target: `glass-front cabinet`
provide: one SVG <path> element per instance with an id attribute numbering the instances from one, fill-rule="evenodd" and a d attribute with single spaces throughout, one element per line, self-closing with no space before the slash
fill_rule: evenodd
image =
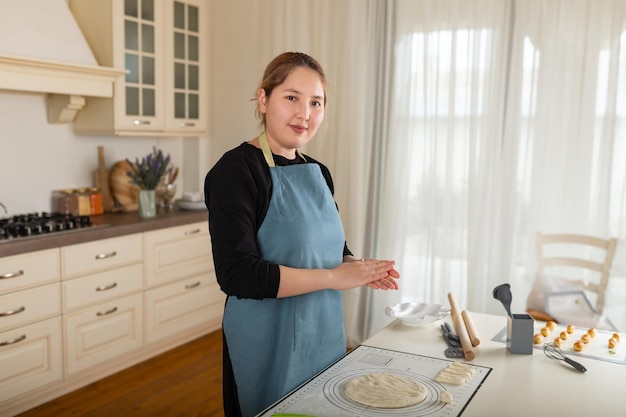
<path id="1" fill-rule="evenodd" d="M 71 9 L 99 64 L 126 69 L 126 75 L 115 84 L 114 98 L 90 99 L 75 120 L 74 127 L 78 133 L 99 134 L 113 134 L 123 136 L 199 136 L 206 133 L 208 112 L 207 105 L 206 71 L 208 48 L 205 0 L 70 0 Z"/>

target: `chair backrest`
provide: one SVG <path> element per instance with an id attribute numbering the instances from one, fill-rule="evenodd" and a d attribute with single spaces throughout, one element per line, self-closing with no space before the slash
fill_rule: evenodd
<path id="1" fill-rule="evenodd" d="M 576 276 L 561 276 L 565 278 L 570 278 L 573 284 L 581 289 L 596 294 L 594 309 L 601 314 L 604 308 L 606 291 L 617 243 L 617 238 L 604 239 L 592 236 L 573 234 L 545 234 L 538 232 L 536 236 L 537 271 L 547 273 L 546 268 L 557 268 L 573 270 L 577 270 Z M 595 277 L 588 272 L 595 272 Z"/>

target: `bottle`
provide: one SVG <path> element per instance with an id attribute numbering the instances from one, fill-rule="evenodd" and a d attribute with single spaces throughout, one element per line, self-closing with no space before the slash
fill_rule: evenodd
<path id="1" fill-rule="evenodd" d="M 103 195 L 97 187 L 93 187 L 89 189 L 90 204 L 91 210 L 91 215 L 100 215 L 104 213 Z"/>

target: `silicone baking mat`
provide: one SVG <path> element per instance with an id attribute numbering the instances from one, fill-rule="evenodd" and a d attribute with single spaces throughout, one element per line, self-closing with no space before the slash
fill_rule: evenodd
<path id="1" fill-rule="evenodd" d="M 615 332 L 602 330 L 596 330 L 596 336 L 590 339 L 589 343 L 585 344 L 582 351 L 578 352 L 573 349 L 574 342 L 581 340 L 581 336 L 589 330 L 587 327 L 575 327 L 574 332 L 568 335 L 567 339 L 562 341 L 561 349 L 567 356 L 576 356 L 612 362 L 620 364 L 626 364 L 626 334 L 620 334 L 620 340 L 614 348 L 608 348 L 608 341 Z M 543 337 L 543 342 L 532 346 L 536 349 L 543 350 L 544 343 L 553 342 L 556 337 L 559 337 L 561 332 L 566 331 L 567 325 L 558 324 L 554 331 L 553 329 L 547 337 Z M 492 339 L 493 341 L 506 343 L 507 329 L 505 326 L 501 331 L 496 334 Z M 544 322 L 535 321 L 534 328 L 534 334 L 540 334 L 542 327 L 546 326 Z"/>
<path id="2" fill-rule="evenodd" d="M 323 417 L 364 417 L 401 416 L 410 417 L 427 416 L 444 417 L 459 416 L 476 393 L 491 371 L 491 368 L 473 365 L 476 371 L 471 380 L 460 386 L 442 384 L 435 381 L 436 375 L 453 361 L 361 345 L 360 345 L 334 364 L 301 386 L 291 394 L 264 411 L 259 416 L 271 416 L 275 414 L 302 414 Z M 427 396 L 424 401 L 414 406 L 392 409 L 384 409 L 365 406 L 348 399 L 343 393 L 344 384 L 353 377 L 376 372 L 389 372 L 415 379 L 427 388 Z M 447 391 L 453 395 L 453 402 L 448 404 L 441 402 L 438 397 L 442 391 Z"/>

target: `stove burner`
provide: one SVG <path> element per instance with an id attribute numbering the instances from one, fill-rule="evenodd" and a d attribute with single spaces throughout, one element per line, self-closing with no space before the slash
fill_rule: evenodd
<path id="1" fill-rule="evenodd" d="M 25 214 L 0 219 L 0 242 L 15 239 L 48 234 L 85 228 L 94 226 L 91 220 L 90 216 L 80 216 L 67 214 L 41 212 Z"/>

